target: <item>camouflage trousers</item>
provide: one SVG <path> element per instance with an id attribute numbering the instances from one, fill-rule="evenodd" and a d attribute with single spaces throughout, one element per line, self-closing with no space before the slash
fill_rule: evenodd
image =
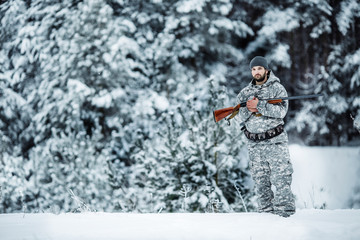
<path id="1" fill-rule="evenodd" d="M 292 176 L 293 170 L 291 162 L 287 143 L 278 143 L 274 144 L 256 144 L 248 146 L 250 161 L 250 169 L 255 185 L 256 194 L 258 198 L 259 212 L 271 212 L 282 216 L 287 217 L 294 213 L 295 213 L 295 199 L 291 189 Z"/>

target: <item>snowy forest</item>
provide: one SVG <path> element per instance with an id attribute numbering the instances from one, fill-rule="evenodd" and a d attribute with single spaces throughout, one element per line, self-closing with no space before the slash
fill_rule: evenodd
<path id="1" fill-rule="evenodd" d="M 360 142 L 360 135 L 354 123 L 360 119 L 360 3 L 356 0 L 271 0 L 27 0 L 7 0 L 0 3 L 0 213 L 27 212 L 72 212 L 95 211 L 120 212 L 241 212 L 255 209 L 247 161 L 244 151 L 245 139 L 237 123 L 214 122 L 212 111 L 219 108 L 234 106 L 238 92 L 252 80 L 248 62 L 255 56 L 260 55 L 268 59 L 270 68 L 281 80 L 290 96 L 322 93 L 324 97 L 309 100 L 291 101 L 289 111 L 285 120 L 290 142 L 311 146 L 357 146 Z"/>

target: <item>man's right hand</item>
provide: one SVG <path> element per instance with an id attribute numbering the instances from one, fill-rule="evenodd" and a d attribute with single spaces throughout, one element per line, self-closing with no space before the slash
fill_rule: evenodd
<path id="1" fill-rule="evenodd" d="M 251 112 L 258 112 L 257 107 L 257 105 L 259 101 L 255 96 L 252 100 L 248 100 L 246 105 L 247 105 L 248 110 Z"/>

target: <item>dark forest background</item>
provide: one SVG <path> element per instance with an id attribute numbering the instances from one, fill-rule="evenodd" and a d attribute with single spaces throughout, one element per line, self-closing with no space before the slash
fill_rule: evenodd
<path id="1" fill-rule="evenodd" d="M 136 211 L 140 212 L 211 211 L 241 211 L 254 209 L 253 193 L 244 149 L 244 139 L 235 121 L 229 128 L 224 121 L 215 125 L 211 116 L 214 109 L 235 105 L 237 93 L 251 81 L 249 62 L 256 55 L 266 56 L 272 70 L 281 80 L 290 95 L 323 93 L 323 98 L 291 102 L 286 124 L 291 143 L 324 146 L 359 145 L 360 134 L 354 127 L 353 119 L 360 116 L 360 5 L 357 0 L 327 1 L 304 0 L 300 1 L 184 0 L 60 0 L 1 0 L 0 12 L 0 212 L 35 211 Z"/>

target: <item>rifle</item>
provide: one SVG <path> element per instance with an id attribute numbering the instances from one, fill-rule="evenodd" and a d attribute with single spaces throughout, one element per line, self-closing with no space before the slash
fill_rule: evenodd
<path id="1" fill-rule="evenodd" d="M 234 107 L 230 107 L 216 110 L 213 111 L 214 120 L 215 122 L 219 122 L 220 120 L 224 119 L 228 121 L 228 125 L 230 125 L 230 120 L 235 117 L 238 113 L 241 107 L 246 107 L 246 101 L 240 103 Z M 275 104 L 280 103 L 285 100 L 292 100 L 303 99 L 314 98 L 322 96 L 322 94 L 314 94 L 312 95 L 304 95 L 287 97 L 283 97 L 267 99 L 259 99 L 259 101 L 266 101 L 271 104 Z M 227 118 L 225 117 L 230 116 Z"/>

